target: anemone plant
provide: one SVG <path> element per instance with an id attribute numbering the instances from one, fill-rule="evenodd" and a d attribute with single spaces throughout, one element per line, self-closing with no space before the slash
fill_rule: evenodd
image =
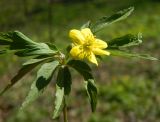
<path id="1" fill-rule="evenodd" d="M 55 101 L 53 113 L 53 119 L 58 118 L 63 110 L 64 118 L 64 122 L 67 122 L 67 99 L 70 95 L 72 82 L 70 68 L 72 68 L 79 72 L 79 74 L 83 76 L 84 80 L 84 84 L 89 100 L 91 107 L 92 112 L 96 111 L 97 100 L 97 96 L 98 92 L 92 72 L 91 67 L 87 64 L 90 62 L 98 66 L 98 62 L 96 58 L 103 56 L 118 56 L 138 58 L 153 60 L 157 60 L 156 58 L 152 57 L 147 54 L 140 54 L 134 53 L 129 51 L 129 48 L 140 45 L 142 42 L 142 37 L 140 33 L 135 35 L 129 34 L 107 41 L 105 41 L 109 39 L 102 39 L 97 38 L 96 34 L 106 27 L 114 23 L 127 18 L 135 8 L 131 7 L 120 11 L 110 16 L 106 16 L 93 23 L 89 21 L 83 25 L 80 29 L 73 29 L 69 31 L 69 36 L 72 41 L 66 48 L 66 52 L 61 52 L 54 44 L 50 43 L 38 43 L 33 41 L 20 32 L 18 31 L 10 32 L 6 32 L 0 33 L 0 45 L 1 47 L 0 54 L 6 54 L 11 52 L 15 55 L 19 57 L 28 57 L 28 61 L 22 64 L 22 68 L 18 72 L 11 80 L 9 84 L 1 91 L 0 95 L 1 95 L 16 84 L 19 80 L 33 69 L 39 65 L 41 65 L 40 69 L 38 70 L 37 75 L 31 86 L 31 88 L 20 109 L 23 110 L 27 106 L 34 101 L 41 95 L 42 95 L 46 88 L 49 84 L 56 71 L 57 77 L 55 84 L 56 86 Z"/>

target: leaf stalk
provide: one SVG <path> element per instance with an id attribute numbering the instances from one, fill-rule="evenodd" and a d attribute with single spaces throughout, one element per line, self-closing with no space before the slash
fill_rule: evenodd
<path id="1" fill-rule="evenodd" d="M 67 108 L 65 98 L 64 96 L 64 101 L 63 114 L 63 118 L 64 122 L 68 122 L 67 113 Z"/>

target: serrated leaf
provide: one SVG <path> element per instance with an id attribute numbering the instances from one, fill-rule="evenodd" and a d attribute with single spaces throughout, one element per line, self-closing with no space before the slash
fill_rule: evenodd
<path id="1" fill-rule="evenodd" d="M 135 46 L 140 45 L 142 42 L 142 36 L 140 33 L 137 35 L 127 34 L 127 35 L 117 38 L 114 39 L 107 42 L 108 46 L 107 48 L 118 48 L 116 49 L 121 48 L 123 48 Z"/>
<path id="2" fill-rule="evenodd" d="M 22 57 L 26 56 L 41 55 L 52 55 L 57 53 L 57 52 L 56 48 L 54 51 L 54 49 L 50 49 L 48 45 L 44 43 L 38 43 L 33 41 L 20 32 L 18 31 L 13 31 L 15 32 L 11 32 L 0 34 L 0 45 L 7 46 L 9 47 L 9 50 L 11 50 L 15 51 L 15 55 Z"/>
<path id="3" fill-rule="evenodd" d="M 92 110 L 93 113 L 96 109 L 97 101 L 97 95 L 98 91 L 93 79 L 89 79 L 89 80 L 85 82 L 85 85 L 89 98 Z"/>
<path id="4" fill-rule="evenodd" d="M 90 69 L 89 65 L 82 61 L 78 60 L 70 60 L 67 64 L 76 70 L 82 75 L 83 75 L 84 79 L 92 79 L 93 77 L 91 74 L 91 67 Z"/>
<path id="5" fill-rule="evenodd" d="M 89 21 L 87 22 L 81 26 L 81 29 L 87 28 L 91 28 L 90 27 L 91 22 Z"/>
<path id="6" fill-rule="evenodd" d="M 34 59 L 34 62 L 32 61 L 33 59 L 32 59 L 25 63 L 24 64 L 22 67 L 15 76 L 11 79 L 10 84 L 9 84 L 0 92 L 0 96 L 1 95 L 4 93 L 15 84 L 25 75 L 28 73 L 37 66 L 45 61 L 49 59 L 50 58 L 44 58 L 46 59 L 41 59 L 37 60 L 39 59 Z"/>
<path id="7" fill-rule="evenodd" d="M 22 105 L 21 110 L 22 110 L 28 105 L 39 97 L 43 92 L 48 85 L 52 78 L 53 74 L 57 67 L 58 67 L 59 63 L 58 61 L 54 61 L 47 63 L 43 64 L 37 73 L 37 77 L 33 82 L 31 86 L 31 88 L 28 95 Z"/>
<path id="8" fill-rule="evenodd" d="M 57 78 L 56 87 L 55 103 L 53 115 L 53 119 L 57 118 L 60 114 L 62 110 L 64 104 L 64 100 L 63 102 L 65 96 L 67 95 L 67 97 L 70 93 L 71 89 L 71 75 L 69 70 L 68 67 L 61 67 L 59 70 Z"/>
<path id="9" fill-rule="evenodd" d="M 111 54 L 111 55 L 115 56 L 119 56 L 131 58 L 139 58 L 151 60 L 158 60 L 158 59 L 147 54 L 140 54 L 129 52 L 128 52 L 121 50 L 116 50 L 108 49 L 108 50 Z"/>
<path id="10" fill-rule="evenodd" d="M 91 25 L 91 29 L 93 33 L 95 33 L 99 31 L 109 25 L 121 20 L 125 19 L 133 12 L 134 8 L 135 7 L 131 7 L 127 9 L 125 9 L 120 11 L 115 14 L 112 15 L 108 17 L 108 16 L 103 17 L 96 22 L 95 24 Z"/>

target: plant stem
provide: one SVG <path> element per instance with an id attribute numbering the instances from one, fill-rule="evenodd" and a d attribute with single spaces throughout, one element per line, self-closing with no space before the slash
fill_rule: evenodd
<path id="1" fill-rule="evenodd" d="M 64 122 L 68 122 L 67 115 L 67 108 L 65 98 L 64 99 L 64 103 L 63 114 L 63 118 Z"/>

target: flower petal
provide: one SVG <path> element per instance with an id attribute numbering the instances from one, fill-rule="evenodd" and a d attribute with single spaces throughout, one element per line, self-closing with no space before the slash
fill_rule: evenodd
<path id="1" fill-rule="evenodd" d="M 98 67 L 98 63 L 94 54 L 95 53 L 92 53 L 87 57 L 89 61 L 97 65 Z"/>
<path id="2" fill-rule="evenodd" d="M 85 58 L 85 53 L 82 52 L 78 54 L 77 58 L 82 60 L 83 59 Z"/>
<path id="3" fill-rule="evenodd" d="M 75 46 L 71 49 L 70 53 L 72 56 L 73 57 L 77 59 L 84 59 L 85 57 L 85 52 L 84 52 L 82 47 L 80 46 Z"/>
<path id="4" fill-rule="evenodd" d="M 73 41 L 74 43 L 79 44 L 83 44 L 84 40 L 85 40 L 81 32 L 81 31 L 74 29 L 72 29 L 71 31 L 70 29 L 69 36 Z"/>
<path id="5" fill-rule="evenodd" d="M 108 47 L 107 43 L 105 41 L 98 39 L 96 39 L 94 43 L 91 45 L 94 47 L 103 49 Z"/>
<path id="6" fill-rule="evenodd" d="M 95 55 L 110 55 L 110 51 L 109 53 L 108 51 L 97 48 L 93 48 L 92 50 Z"/>
<path id="7" fill-rule="evenodd" d="M 94 36 L 89 28 L 85 28 L 81 30 L 81 32 L 84 37 L 87 41 L 89 40 L 90 41 L 94 41 L 95 40 Z"/>
<path id="8" fill-rule="evenodd" d="M 80 48 L 80 46 L 76 46 L 72 47 L 72 49 L 70 50 L 70 54 L 74 57 L 77 57 L 82 51 Z"/>

